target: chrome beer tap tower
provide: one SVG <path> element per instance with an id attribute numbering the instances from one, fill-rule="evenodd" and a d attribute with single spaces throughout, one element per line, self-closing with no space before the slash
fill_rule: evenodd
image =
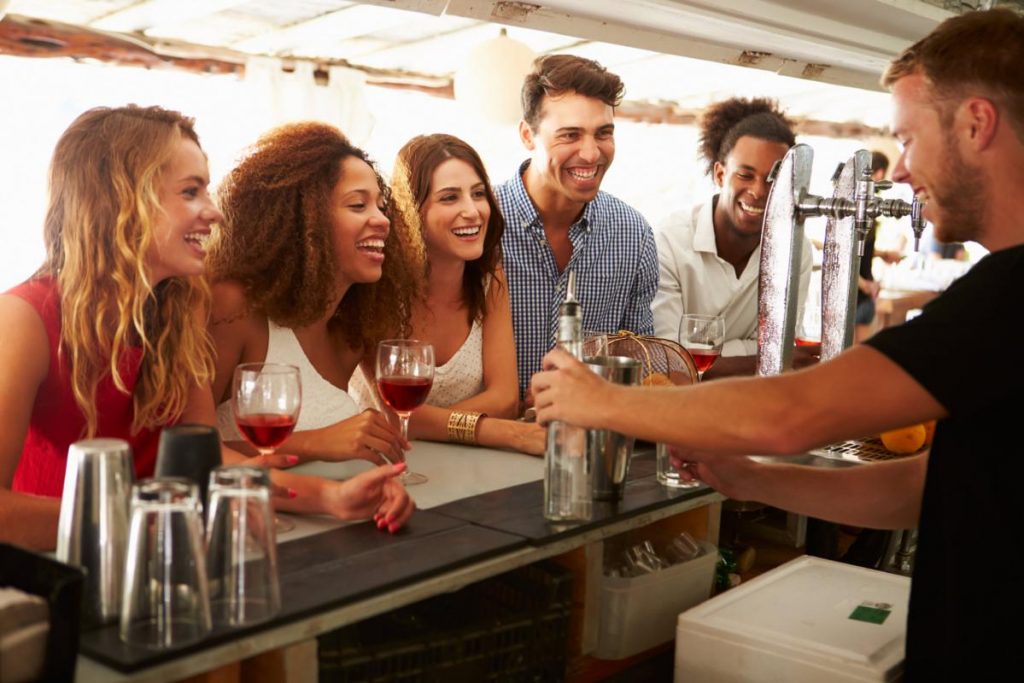
<path id="1" fill-rule="evenodd" d="M 892 187 L 889 181 L 874 182 L 871 177 L 871 152 L 860 150 L 838 168 L 833 178 L 833 196 L 828 198 L 810 194 L 808 190 L 814 152 L 808 145 L 798 144 L 793 147 L 772 171 L 762 230 L 758 304 L 758 350 L 757 371 L 758 375 L 776 375 L 791 367 L 797 312 L 797 293 L 804 219 L 821 215 L 827 217 L 822 270 L 822 360 L 830 360 L 852 344 L 858 272 L 865 240 L 876 218 L 883 216 L 898 218 L 910 215 L 917 245 L 924 225 L 918 200 L 880 199 L 875 192 Z"/>

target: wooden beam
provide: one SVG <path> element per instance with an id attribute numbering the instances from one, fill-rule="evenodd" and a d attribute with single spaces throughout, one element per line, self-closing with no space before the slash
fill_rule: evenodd
<path id="1" fill-rule="evenodd" d="M 112 64 L 153 69 L 174 68 L 198 73 L 243 75 L 248 54 L 227 49 L 196 45 L 177 41 L 155 40 L 139 34 L 124 34 L 16 15 L 7 15 L 0 23 L 0 55 L 43 58 L 62 57 L 78 60 L 89 59 Z M 413 91 L 448 99 L 454 99 L 452 78 L 403 70 L 374 68 L 351 63 L 346 60 L 311 60 L 317 64 L 317 78 L 326 79 L 329 66 L 341 65 L 367 73 L 367 83 L 374 86 Z M 698 109 L 686 109 L 673 102 L 648 102 L 626 101 L 616 111 L 617 118 L 639 122 L 681 125 L 697 125 L 702 112 Z M 888 131 L 855 122 L 836 122 L 796 118 L 797 134 L 841 138 L 867 138 L 887 135 Z M 285 68 L 290 60 L 283 57 Z"/>
<path id="2" fill-rule="evenodd" d="M 699 125 L 702 109 L 684 108 L 673 102 L 643 102 L 626 100 L 616 111 L 616 118 L 647 123 L 685 125 Z M 795 122 L 796 134 L 827 137 L 863 139 L 889 135 L 887 129 L 874 127 L 858 122 L 834 122 L 807 118 L 791 117 Z"/>
<path id="3" fill-rule="evenodd" d="M 176 68 L 199 73 L 243 75 L 248 54 L 226 49 L 195 45 L 178 41 L 154 40 L 140 34 L 123 34 L 17 15 L 8 15 L 0 23 L 0 55 L 42 58 L 64 57 L 77 60 L 90 59 L 111 64 L 149 68 Z M 320 76 L 325 78 L 329 66 L 341 65 L 367 73 L 367 82 L 372 85 L 416 91 L 450 99 L 454 96 L 451 78 L 394 69 L 382 69 L 353 64 L 345 60 L 307 60 L 315 62 Z M 290 58 L 281 58 L 286 68 Z"/>

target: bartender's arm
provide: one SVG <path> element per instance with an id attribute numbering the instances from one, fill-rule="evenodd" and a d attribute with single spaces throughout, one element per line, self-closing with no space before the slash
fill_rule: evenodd
<path id="1" fill-rule="evenodd" d="M 685 474 L 692 469 L 697 478 L 729 497 L 738 500 L 753 500 L 801 514 L 840 523 L 879 529 L 904 529 L 917 528 L 928 458 L 926 454 L 890 461 L 837 469 L 761 463 L 745 458 L 705 455 L 701 462 L 681 470 Z"/>
<path id="2" fill-rule="evenodd" d="M 870 346 L 856 346 L 827 363 L 773 377 L 728 379 L 690 387 L 649 388 L 614 385 L 603 381 L 569 355 L 554 349 L 544 359 L 547 370 L 534 376 L 532 384 L 539 421 L 560 420 L 585 427 L 610 429 L 655 442 L 674 444 L 684 449 L 725 454 L 794 454 L 845 438 L 859 438 L 886 430 L 947 416 L 945 408 L 898 365 Z"/>

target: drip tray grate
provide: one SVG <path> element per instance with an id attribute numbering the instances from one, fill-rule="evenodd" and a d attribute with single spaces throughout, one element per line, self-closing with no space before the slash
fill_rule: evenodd
<path id="1" fill-rule="evenodd" d="M 856 440 L 849 440 L 834 444 L 812 451 L 815 455 L 832 458 L 860 462 L 869 462 L 895 460 L 905 457 L 909 454 L 902 454 L 894 453 L 885 448 L 878 437 Z M 917 453 L 908 455 L 915 455 L 926 449 L 921 449 Z"/>

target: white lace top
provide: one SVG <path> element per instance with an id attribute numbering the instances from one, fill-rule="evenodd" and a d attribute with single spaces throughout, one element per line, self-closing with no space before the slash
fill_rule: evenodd
<path id="1" fill-rule="evenodd" d="M 306 431 L 328 426 L 358 414 L 359 408 L 351 396 L 322 377 L 307 357 L 293 331 L 268 321 L 268 345 L 265 362 L 290 364 L 299 368 L 302 386 L 302 404 L 295 431 Z M 237 430 L 232 412 L 230 401 L 225 401 L 217 407 L 218 428 L 223 440 L 239 440 L 243 438 Z"/>
<path id="2" fill-rule="evenodd" d="M 471 327 L 470 331 L 462 345 L 450 359 L 443 365 L 436 367 L 433 385 L 425 404 L 441 407 L 448 407 L 476 395 L 483 390 L 483 338 L 482 321 L 478 319 Z M 370 384 L 361 369 L 357 368 L 350 381 L 349 390 L 361 409 L 372 407 L 381 408 L 381 401 L 374 385 Z"/>

